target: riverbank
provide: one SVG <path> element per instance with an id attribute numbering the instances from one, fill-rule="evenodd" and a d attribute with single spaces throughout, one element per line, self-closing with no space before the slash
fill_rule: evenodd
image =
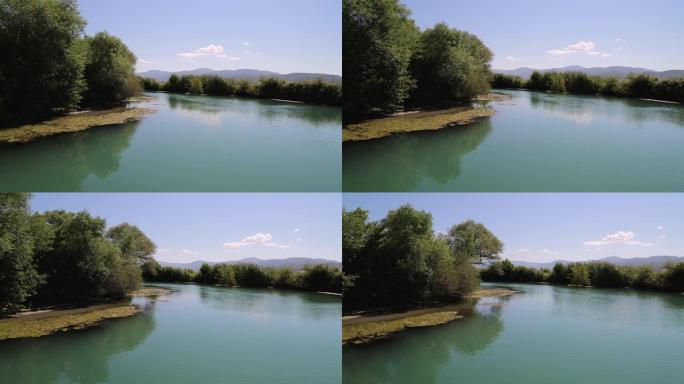
<path id="1" fill-rule="evenodd" d="M 360 312 L 349 315 L 343 316 L 342 321 L 343 328 L 342 337 L 342 344 L 365 344 L 385 339 L 398 332 L 411 328 L 427 327 L 441 325 L 460 319 L 472 311 L 473 301 L 485 297 L 502 297 L 509 296 L 519 293 L 519 291 L 504 288 L 480 289 L 469 295 L 467 300 L 457 303 L 441 303 L 426 307 L 396 312 L 379 310 Z"/>
<path id="2" fill-rule="evenodd" d="M 146 115 L 156 111 L 152 109 L 118 107 L 109 109 L 89 111 L 76 112 L 63 116 L 57 117 L 41 123 L 35 124 L 30 124 L 12 128 L 4 129 L 0 129 L 0 143 L 26 143 L 42 137 L 71 132 L 83 131 L 95 127 L 119 124 L 141 120 Z"/>
<path id="3" fill-rule="evenodd" d="M 457 126 L 470 124 L 480 118 L 493 116 L 495 112 L 492 108 L 483 106 L 458 106 L 453 108 L 434 110 L 416 110 L 400 112 L 388 116 L 345 125 L 343 131 L 343 141 L 363 141 L 381 138 L 396 134 L 423 131 L 432 131 Z M 476 97 L 474 101 L 480 103 L 507 100 L 509 96 L 499 93 L 490 93 Z"/>
<path id="4" fill-rule="evenodd" d="M 135 316 L 143 310 L 137 306 L 132 305 L 127 302 L 109 303 L 77 308 L 52 309 L 52 308 L 21 312 L 4 319 L 0 319 L 0 341 L 13 339 L 42 337 L 56 333 L 89 328 L 97 326 L 105 320 Z M 132 292 L 129 296 L 140 297 L 147 297 L 163 295 L 172 292 L 167 289 L 155 287 L 149 287 Z"/>

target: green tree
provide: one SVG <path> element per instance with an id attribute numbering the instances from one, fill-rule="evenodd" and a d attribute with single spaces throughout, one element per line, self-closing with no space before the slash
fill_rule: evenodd
<path id="1" fill-rule="evenodd" d="M 401 109 L 414 84 L 409 71 L 409 66 L 419 35 L 419 30 L 410 18 L 410 10 L 397 0 L 343 0 L 342 14 L 343 30 L 343 71 L 345 78 L 343 89 L 344 97 L 344 115 L 346 119 L 353 119 L 374 112 L 392 112 Z"/>
<path id="2" fill-rule="evenodd" d="M 439 23 L 432 28 L 426 30 L 421 34 L 419 47 L 412 59 L 411 71 L 417 82 L 417 86 L 411 98 L 411 102 L 415 104 L 445 104 L 470 100 L 475 96 L 489 91 L 492 75 L 490 66 L 493 54 L 476 36 L 466 32 L 450 28 L 444 23 Z"/>
<path id="3" fill-rule="evenodd" d="M 36 120 L 50 115 L 55 111 L 64 111 L 74 108 L 79 104 L 84 84 L 82 76 L 85 52 L 83 44 L 78 41 L 86 22 L 79 15 L 76 0 L 3 0 L 0 4 L 0 81 L 0 124 L 6 124 L 19 120 Z"/>
<path id="4" fill-rule="evenodd" d="M 472 263 L 481 264 L 492 262 L 500 259 L 500 255 L 503 250 L 503 243 L 490 231 L 483 225 L 472 220 L 468 220 L 449 229 L 447 238 L 452 254 L 458 258 Z"/>
<path id="5" fill-rule="evenodd" d="M 28 203 L 30 195 L 23 193 L 2 193 L 0 197 L 0 314 L 17 311 L 28 300 L 34 295 L 41 280 L 33 264 L 33 249 L 34 245 L 31 233 L 30 217 Z"/>
<path id="6" fill-rule="evenodd" d="M 112 36 L 105 32 L 101 32 L 92 37 L 86 37 L 87 49 L 87 59 L 84 74 L 87 85 L 87 90 L 84 95 L 86 105 L 104 105 L 118 103 L 136 94 L 141 92 L 142 87 L 139 80 L 135 75 L 135 69 L 136 57 L 119 38 Z"/>
<path id="7" fill-rule="evenodd" d="M 133 261 L 140 267 L 152 259 L 152 255 L 156 252 L 156 246 L 148 236 L 137 227 L 128 223 L 124 223 L 108 229 L 106 237 L 116 245 L 121 251 L 122 256 Z"/>
<path id="8" fill-rule="evenodd" d="M 204 93 L 204 88 L 202 79 L 198 77 L 189 77 L 189 85 L 187 89 L 187 92 L 191 94 L 195 94 L 200 95 Z"/>

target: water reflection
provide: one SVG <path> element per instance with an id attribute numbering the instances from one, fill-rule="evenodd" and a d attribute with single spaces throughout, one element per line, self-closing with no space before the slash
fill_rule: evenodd
<path id="1" fill-rule="evenodd" d="M 454 359 L 454 354 L 473 356 L 483 351 L 494 342 L 503 330 L 503 322 L 501 318 L 501 310 L 505 300 L 479 302 L 464 319 L 455 321 L 447 325 L 407 331 L 388 340 L 368 345 L 354 346 L 346 346 L 343 355 L 343 377 L 352 378 L 354 383 L 438 383 L 437 377 L 441 367 Z"/>
<path id="2" fill-rule="evenodd" d="M 108 382 L 110 360 L 118 354 L 133 350 L 145 341 L 155 327 L 153 312 L 154 303 L 150 302 L 143 313 L 126 319 L 106 321 L 102 326 L 86 330 L 63 333 L 36 339 L 28 339 L 0 343 L 0 378 L 10 378 L 16 383 L 54 383 L 66 378 L 68 382 L 79 383 L 104 383 Z"/>
<path id="3" fill-rule="evenodd" d="M 398 135 L 383 139 L 360 142 L 344 143 L 343 148 L 343 182 L 345 191 L 403 191 L 414 190 L 427 181 L 428 184 L 442 186 L 461 175 L 461 163 L 465 155 L 473 151 L 485 140 L 492 130 L 491 121 L 487 118 L 470 125 L 448 128 L 440 131 Z M 392 164 L 392 170 L 387 169 L 387 164 Z"/>
<path id="4" fill-rule="evenodd" d="M 132 122 L 116 126 L 97 127 L 86 131 L 47 137 L 25 144 L 0 145 L 0 175 L 3 180 L 11 180 L 12 184 L 3 184 L 0 179 L 0 191 L 79 191 L 83 189 L 83 181 L 90 175 L 95 175 L 101 178 L 107 178 L 119 169 L 123 151 L 128 148 L 140 122 Z"/>

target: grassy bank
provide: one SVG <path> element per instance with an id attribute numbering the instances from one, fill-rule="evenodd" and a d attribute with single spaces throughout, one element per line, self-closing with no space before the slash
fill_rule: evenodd
<path id="1" fill-rule="evenodd" d="M 24 311 L 4 319 L 0 319 L 0 341 L 12 339 L 41 337 L 56 333 L 89 328 L 97 326 L 105 320 L 134 316 L 142 311 L 139 307 L 121 302 L 119 303 L 112 303 L 76 308 L 50 309 L 42 309 L 30 311 Z M 156 287 L 152 288 L 145 288 L 132 292 L 130 296 L 144 297 L 159 296 L 170 292 L 170 290 Z"/>
<path id="2" fill-rule="evenodd" d="M 431 306 L 401 311 L 383 310 L 366 311 L 348 315 L 343 317 L 343 329 L 342 340 L 343 344 L 364 344 L 379 341 L 406 329 L 442 325 L 463 318 L 465 314 L 471 312 L 475 300 L 485 297 L 502 297 L 514 295 L 518 291 L 502 288 L 477 290 L 469 295 L 468 300 L 453 304 L 443 303 L 438 303 Z"/>
<path id="3" fill-rule="evenodd" d="M 118 124 L 141 120 L 146 115 L 155 112 L 155 110 L 149 109 L 120 107 L 116 108 L 73 113 L 65 116 L 60 116 L 44 122 L 36 124 L 30 124 L 12 128 L 4 129 L 0 129 L 0 143 L 26 143 L 39 138 L 64 133 L 82 131 L 94 127 Z"/>

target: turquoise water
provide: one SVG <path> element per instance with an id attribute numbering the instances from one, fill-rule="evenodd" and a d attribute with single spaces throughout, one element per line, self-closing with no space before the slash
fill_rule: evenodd
<path id="1" fill-rule="evenodd" d="M 86 131 L 43 138 L 27 144 L 0 145 L 0 191 L 29 191 L 33 192 L 70 191 L 142 192 L 147 191 L 174 192 L 195 191 L 202 192 L 339 191 L 341 187 L 341 108 L 277 101 L 151 93 L 152 101 L 132 105 L 158 110 L 138 122 L 96 128 Z"/>
<path id="2" fill-rule="evenodd" d="M 167 285 L 178 292 L 145 303 L 145 312 L 133 317 L 108 321 L 98 328 L 18 341 L 0 342 L 0 383 L 14 384 L 73 383 L 286 383 L 341 383 L 341 300 L 339 296 L 260 289 L 219 288 L 188 285 Z"/>
<path id="3" fill-rule="evenodd" d="M 375 383 L 474 383 L 506 384 L 529 383 L 641 384 L 646 383 L 681 384 L 684 338 L 684 296 L 631 291 L 557 287 L 540 285 L 509 285 L 524 292 L 508 298 L 482 299 L 472 315 L 443 326 L 405 331 L 392 339 L 365 346 L 345 346 L 343 350 L 343 381 L 350 384 Z"/>
<path id="4" fill-rule="evenodd" d="M 348 191 L 417 191 L 532 192 L 540 191 L 557 192 L 590 191 L 597 192 L 684 191 L 684 106 L 638 100 L 589 96 L 564 95 L 522 91 L 499 91 L 512 96 L 510 100 L 492 103 L 496 113 L 493 117 L 480 120 L 471 125 L 430 132 L 400 135 L 366 142 L 347 143 L 343 144 L 343 190 Z"/>

